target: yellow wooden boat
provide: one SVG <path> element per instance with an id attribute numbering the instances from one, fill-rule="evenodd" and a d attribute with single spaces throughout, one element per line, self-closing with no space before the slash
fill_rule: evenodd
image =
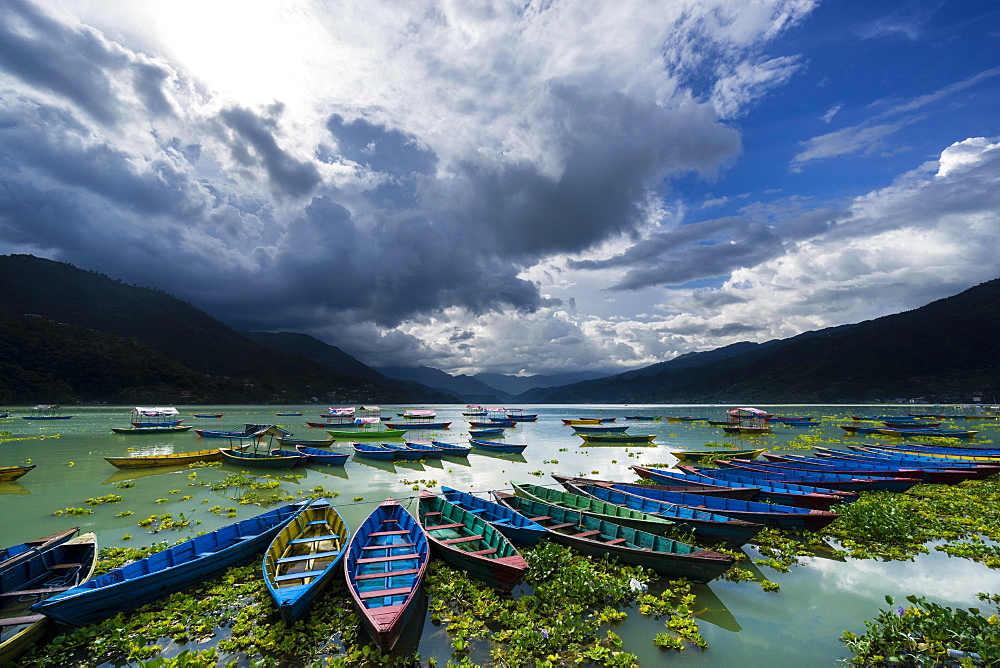
<path id="1" fill-rule="evenodd" d="M 602 423 L 601 419 L 597 418 L 583 418 L 579 419 L 561 419 L 565 425 L 596 425 Z"/>
<path id="2" fill-rule="evenodd" d="M 104 457 L 107 461 L 117 468 L 124 469 L 182 465 L 195 462 L 208 461 L 206 462 L 222 461 L 223 457 L 218 448 L 162 455 L 146 455 L 127 457 Z"/>
<path id="3" fill-rule="evenodd" d="M 25 466 L 18 466 L 0 467 L 0 482 L 4 482 L 16 480 L 30 471 L 36 466 L 34 465 L 27 465 Z"/>

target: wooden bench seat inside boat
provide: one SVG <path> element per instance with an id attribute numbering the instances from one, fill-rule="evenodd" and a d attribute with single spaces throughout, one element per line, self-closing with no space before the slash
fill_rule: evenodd
<path id="1" fill-rule="evenodd" d="M 395 548 L 405 548 L 414 547 L 415 543 L 409 542 L 411 543 L 401 543 L 389 545 L 381 545 L 365 546 L 361 549 L 366 550 L 377 550 Z"/>
<path id="2" fill-rule="evenodd" d="M 585 538 L 589 537 L 594 536 L 602 532 L 599 530 L 591 530 L 585 531 L 580 533 L 572 534 L 572 537 L 578 537 Z"/>
<path id="3" fill-rule="evenodd" d="M 355 580 L 366 580 L 380 578 L 400 576 L 409 575 L 413 575 L 419 573 L 419 568 L 415 569 L 408 569 L 396 571 L 363 574 L 355 576 Z"/>
<path id="4" fill-rule="evenodd" d="M 278 564 L 292 563 L 300 561 L 304 561 L 314 559 L 321 559 L 334 557 L 340 554 L 340 551 L 326 551 L 324 552 L 320 552 L 294 556 L 284 557 L 280 558 L 275 562 Z"/>
<path id="5" fill-rule="evenodd" d="M 367 535 L 371 537 L 378 537 L 400 535 L 406 535 L 410 533 L 408 530 L 393 530 L 387 531 L 373 532 Z"/>
<path id="6" fill-rule="evenodd" d="M 480 540 L 484 538 L 484 535 L 479 534 L 465 537 L 442 540 L 441 542 L 445 544 L 455 544 L 468 542 Z"/>
<path id="7" fill-rule="evenodd" d="M 323 574 L 326 570 L 316 570 L 312 571 L 307 571 L 296 573 L 292 573 L 274 577 L 275 582 L 283 582 L 293 580 L 298 580 L 306 578 L 313 578 L 318 577 Z"/>
<path id="8" fill-rule="evenodd" d="M 413 589 L 409 587 L 402 588 L 379 590 L 367 592 L 360 592 L 360 598 L 363 599 L 378 598 L 383 597 L 409 594 Z"/>
<path id="9" fill-rule="evenodd" d="M 365 558 L 356 560 L 356 563 L 361 564 L 383 562 L 419 558 L 420 554 L 416 553 L 407 554 L 382 557 Z"/>
<path id="10" fill-rule="evenodd" d="M 2 619 L 0 619 L 0 627 L 14 626 L 26 624 L 29 624 L 46 619 L 46 615 L 31 615 L 27 616 L 17 617 Z"/>
<path id="11" fill-rule="evenodd" d="M 567 522 L 569 523 L 564 523 L 548 526 L 546 528 L 554 530 L 575 526 L 575 523 Z"/>
<path id="12" fill-rule="evenodd" d="M 323 541 L 328 540 L 335 540 L 340 539 L 340 535 L 336 534 L 330 534 L 326 535 L 312 537 L 299 538 L 288 541 L 289 545 Z"/>
<path id="13" fill-rule="evenodd" d="M 491 549 L 486 549 L 475 551 L 470 551 L 469 554 L 480 555 L 486 555 L 493 554 L 497 552 L 497 548 L 489 548 Z"/>
<path id="14" fill-rule="evenodd" d="M 625 538 L 616 538 L 618 539 L 613 539 L 605 542 L 605 544 L 610 545 L 616 545 L 627 541 L 626 540 Z"/>
<path id="15" fill-rule="evenodd" d="M 426 530 L 431 531 L 447 529 L 452 529 L 461 527 L 466 526 L 462 523 L 450 523 L 439 525 L 426 527 Z"/>

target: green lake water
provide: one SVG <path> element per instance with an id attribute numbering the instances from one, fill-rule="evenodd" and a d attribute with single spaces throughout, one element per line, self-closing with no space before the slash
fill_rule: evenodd
<path id="1" fill-rule="evenodd" d="M 495 457 L 474 452 L 469 457 L 390 464 L 351 457 L 344 467 L 301 467 L 272 474 L 299 473 L 306 477 L 280 486 L 288 494 L 306 493 L 321 485 L 349 525 L 357 528 L 376 504 L 391 495 L 415 512 L 415 486 L 436 490 L 442 484 L 488 497 L 488 490 L 508 488 L 511 480 L 553 485 L 550 473 L 629 481 L 637 479 L 629 467 L 636 464 L 667 466 L 675 462 L 670 450 L 703 450 L 708 442 L 725 443 L 731 450 L 758 446 L 777 450 L 808 438 L 846 443 L 877 442 L 865 437 L 848 437 L 837 427 L 854 414 L 904 414 L 915 407 L 757 406 L 780 415 L 813 415 L 820 424 L 810 428 L 775 426 L 773 435 L 748 440 L 725 435 L 721 429 L 702 422 L 668 422 L 665 417 L 690 415 L 720 421 L 729 406 L 524 406 L 525 413 L 539 413 L 539 420 L 508 429 L 507 442 L 528 444 L 523 456 Z M 237 467 L 199 468 L 193 481 L 188 468 L 117 470 L 103 457 L 192 451 L 227 445 L 226 441 L 200 438 L 193 432 L 163 435 L 115 435 L 109 428 L 128 426 L 131 407 L 110 406 L 88 407 L 66 406 L 58 412 L 74 416 L 69 420 L 31 421 L 19 417 L 32 414 L 27 407 L 8 407 L 14 417 L 1 421 L 0 467 L 31 462 L 38 467 L 16 482 L 0 483 L 0 545 L 7 546 L 73 526 L 96 532 L 101 546 L 145 546 L 161 540 L 173 541 L 235 521 L 208 511 L 212 506 L 237 507 L 239 519 L 262 513 L 261 507 L 233 502 L 234 489 L 217 492 L 191 482 L 215 482 L 241 469 Z M 840 559 L 825 555 L 804 559 L 787 574 L 763 568 L 763 576 L 780 584 L 780 592 L 766 593 L 756 584 L 719 581 L 697 586 L 701 632 L 710 646 L 705 652 L 689 647 L 680 653 L 663 653 L 652 644 L 652 637 L 663 630 L 663 619 L 645 619 L 636 611 L 615 629 L 643 666 L 833 666 L 850 655 L 839 640 L 843 629 L 859 633 L 885 604 L 884 596 L 922 595 L 939 604 L 955 607 L 975 607 L 977 591 L 1000 592 L 1000 575 L 982 565 L 933 551 L 910 562 Z M 186 425 L 215 430 L 241 429 L 245 423 L 279 424 L 299 438 L 323 438 L 325 431 L 306 426 L 305 421 L 319 421 L 325 406 L 212 406 L 178 407 Z M 614 417 L 632 433 L 656 434 L 652 447 L 586 447 L 561 418 Z M 405 408 L 434 408 L 439 421 L 452 421 L 449 430 L 410 430 L 407 440 L 438 440 L 467 444 L 468 424 L 460 405 L 383 407 L 383 415 L 394 417 Z M 417 651 L 444 664 L 451 654 L 445 630 L 426 619 Z M 189 529 L 154 534 L 136 525 L 141 519 L 166 513 L 193 521 Z M 1000 433 L 997 422 L 955 421 L 957 427 L 982 430 L 974 442 L 993 442 Z M 109 494 L 122 494 L 124 502 L 89 507 L 84 500 Z M 54 517 L 55 510 L 92 507 L 94 515 Z M 664 415 L 661 421 L 625 420 L 628 415 Z M 192 413 L 224 413 L 221 419 L 195 418 Z M 275 417 L 276 412 L 303 411 L 303 417 Z M 117 489 L 116 483 L 126 480 L 136 483 L 129 489 Z M 761 556 L 750 546 L 744 547 L 751 559 Z M 115 517 L 124 510 L 134 511 L 131 517 Z"/>

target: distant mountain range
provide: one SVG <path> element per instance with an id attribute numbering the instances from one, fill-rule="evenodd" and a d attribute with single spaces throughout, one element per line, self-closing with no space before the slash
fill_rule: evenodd
<path id="1" fill-rule="evenodd" d="M 725 403 L 840 403 L 902 400 L 921 397 L 931 402 L 966 402 L 975 391 L 992 404 L 1000 394 L 1000 377 L 996 367 L 1000 345 L 1000 280 L 994 280 L 914 310 L 865 322 L 804 333 L 790 338 L 759 343 L 743 342 L 706 352 L 686 354 L 668 361 L 610 376 L 584 372 L 555 375 L 511 376 L 500 374 L 452 375 L 427 367 L 371 368 L 339 349 L 302 333 L 238 332 L 202 311 L 161 291 L 133 286 L 70 265 L 26 255 L 0 256 L 0 404 L 87 401 L 122 403 L 301 403 L 313 400 L 330 405 L 369 403 Z"/>

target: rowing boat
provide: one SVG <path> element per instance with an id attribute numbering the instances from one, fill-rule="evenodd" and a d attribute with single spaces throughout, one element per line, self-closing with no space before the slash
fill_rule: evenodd
<path id="1" fill-rule="evenodd" d="M 432 440 L 431 443 L 435 446 L 442 449 L 442 455 L 460 457 L 468 457 L 472 449 L 472 446 L 465 446 Z"/>
<path id="2" fill-rule="evenodd" d="M 736 477 L 730 479 L 726 471 L 717 469 L 717 475 L 710 478 L 700 473 L 695 473 L 656 469 L 636 465 L 632 467 L 641 478 L 665 485 L 680 484 L 722 486 L 742 489 L 752 485 L 751 489 L 757 489 L 755 494 L 743 500 L 764 501 L 772 503 L 824 510 L 829 510 L 834 504 L 852 502 L 858 499 L 858 495 L 854 492 L 802 485 L 774 480 L 758 480 L 751 483 L 742 478 Z M 708 495 L 701 491 L 694 491 L 699 494 Z"/>
<path id="3" fill-rule="evenodd" d="M 303 439 L 288 437 L 279 437 L 275 439 L 280 444 L 287 447 L 304 446 L 313 448 L 333 446 L 334 438 L 320 439 Z"/>
<path id="4" fill-rule="evenodd" d="M 469 439 L 470 444 L 474 448 L 489 452 L 501 454 L 518 454 L 523 453 L 527 446 L 526 444 L 514 444 L 476 439 Z"/>
<path id="5" fill-rule="evenodd" d="M 42 537 L 30 540 L 20 544 L 0 549 L 0 571 L 20 561 L 29 558 L 33 555 L 62 543 L 72 538 L 80 528 L 75 527 Z"/>
<path id="6" fill-rule="evenodd" d="M 380 445 L 384 448 L 394 451 L 397 460 L 418 460 L 426 458 L 428 455 L 416 448 L 411 447 L 407 444 L 381 443 Z"/>
<path id="7" fill-rule="evenodd" d="M 491 524 L 517 546 L 533 546 L 548 532 L 545 528 L 504 506 L 443 485 L 441 489 L 445 499 L 469 512 L 474 513 Z"/>
<path id="8" fill-rule="evenodd" d="M 572 493 L 565 496 L 557 496 L 554 492 L 535 499 L 567 507 L 588 514 L 592 514 L 580 499 L 589 502 L 589 508 L 607 513 L 604 519 L 659 535 L 675 531 L 692 531 L 696 537 L 708 543 L 723 542 L 731 546 L 743 545 L 764 528 L 758 524 L 691 507 L 633 496 L 627 487 L 618 488 L 617 484 L 566 483 L 562 484 Z M 628 514 L 641 518 L 639 521 L 628 519 Z M 656 519 L 656 524 L 644 522 L 647 518 Z M 522 494 L 515 485 L 515 490 L 518 495 Z"/>
<path id="9" fill-rule="evenodd" d="M 375 508 L 355 534 L 350 543 L 344 561 L 344 568 L 348 589 L 356 607 L 361 614 L 363 626 L 380 651 L 387 652 L 393 648 L 408 621 L 419 618 L 414 612 L 422 592 L 424 577 L 430 553 L 426 534 L 415 519 L 396 500 L 388 499 Z"/>
<path id="10" fill-rule="evenodd" d="M 341 574 L 339 567 L 350 538 L 350 528 L 326 498 L 315 500 L 278 532 L 265 553 L 262 563 L 263 581 L 286 623 L 292 624 L 302 618 L 311 603 L 319 593 Z"/>
<path id="11" fill-rule="evenodd" d="M 587 445 L 651 445 L 655 435 L 649 434 L 607 434 L 597 433 L 593 434 L 579 433 L 575 434 L 584 439 Z"/>
<path id="12" fill-rule="evenodd" d="M 152 467 L 182 465 L 194 462 L 206 462 L 223 461 L 223 456 L 218 448 L 161 455 L 144 455 L 125 457 L 105 457 L 106 461 L 120 469 L 128 469 Z"/>
<path id="13" fill-rule="evenodd" d="M 659 484 L 652 484 L 648 486 L 679 492 L 692 493 L 746 500 L 752 500 L 758 494 L 759 488 L 754 486 L 720 485 L 713 484 L 703 479 L 697 483 L 685 481 L 679 482 L 670 482 Z M 565 487 L 565 483 L 604 484 L 617 484 L 617 481 L 602 480 L 580 477 L 564 476 L 553 474 L 554 479 Z"/>
<path id="14" fill-rule="evenodd" d="M 343 466 L 349 457 L 349 453 L 336 453 L 326 450 L 298 445 L 294 448 L 300 455 L 306 455 L 306 464 L 318 464 L 334 466 Z"/>
<path id="15" fill-rule="evenodd" d="M 297 452 L 286 455 L 275 455 L 268 453 L 249 452 L 230 448 L 219 448 L 225 462 L 238 466 L 244 466 L 256 468 L 288 468 L 305 463 L 305 457 Z M 292 452 L 290 451 L 275 451 L 279 452 Z"/>
<path id="16" fill-rule="evenodd" d="M 327 433 L 336 440 L 347 440 L 351 441 L 368 440 L 379 440 L 389 438 L 400 438 L 406 433 L 406 429 L 364 429 L 360 428 L 351 430 L 336 430 L 326 429 Z"/>
<path id="17" fill-rule="evenodd" d="M 842 484 L 850 486 L 856 485 L 858 481 L 869 481 L 869 488 L 873 490 L 886 491 L 898 493 L 905 492 L 920 482 L 920 479 L 897 477 L 879 477 L 865 476 L 859 472 L 858 475 L 786 469 L 781 469 L 769 464 L 737 460 L 715 460 L 715 463 L 725 468 L 738 469 L 757 477 L 769 477 L 780 480 L 792 480 L 821 487 Z"/>
<path id="18" fill-rule="evenodd" d="M 33 605 L 32 609 L 69 626 L 84 626 L 141 606 L 200 583 L 232 567 L 245 563 L 264 550 L 278 532 L 307 506 L 307 502 L 296 502 L 222 527 L 120 567 Z"/>
<path id="19" fill-rule="evenodd" d="M 366 458 L 387 461 L 395 460 L 397 454 L 395 450 L 379 445 L 364 443 L 353 443 L 353 447 L 357 455 Z"/>
<path id="20" fill-rule="evenodd" d="M 412 442 L 405 442 L 405 446 L 419 451 L 423 454 L 423 458 L 440 458 L 444 453 L 444 449 L 434 444 L 428 444 Z"/>
<path id="21" fill-rule="evenodd" d="M 41 614 L 28 614 L 28 605 L 43 600 L 85 582 L 92 576 L 97 560 L 97 539 L 95 533 L 87 533 L 80 536 L 31 553 L 30 557 L 3 569 L 0 581 L 0 665 L 6 665 L 12 661 L 43 634 L 48 618 Z"/>
<path id="22" fill-rule="evenodd" d="M 422 490 L 419 498 L 418 519 L 430 542 L 432 553 L 456 569 L 462 570 L 501 592 L 510 592 L 522 579 L 529 565 L 502 532 L 474 513 L 426 490 Z"/>
<path id="23" fill-rule="evenodd" d="M 567 545 L 588 556 L 614 558 L 623 563 L 650 568 L 669 578 L 686 578 L 695 582 L 708 582 L 728 570 L 735 560 L 727 555 L 695 547 L 684 543 L 585 515 L 579 512 L 524 498 L 500 491 L 493 491 L 493 495 L 497 502 L 546 527 L 549 537 L 557 542 Z"/>
<path id="24" fill-rule="evenodd" d="M 768 450 L 762 448 L 760 449 L 738 450 L 714 451 L 670 451 L 671 454 L 680 461 L 698 461 L 707 458 L 715 458 L 721 455 L 737 458 L 746 459 L 754 459 Z"/>
<path id="25" fill-rule="evenodd" d="M 817 531 L 828 525 L 839 517 L 839 513 L 798 507 L 689 494 L 680 494 L 659 490 L 645 489 L 640 485 L 629 487 L 627 493 L 639 495 L 655 500 L 704 510 L 712 513 L 780 529 Z"/>
<path id="26" fill-rule="evenodd" d="M 167 426 L 155 426 L 137 427 L 133 426 L 127 427 L 112 427 L 111 432 L 118 434 L 126 434 L 130 435 L 141 434 L 150 434 L 173 433 L 185 432 L 193 428 L 192 426 L 178 425 L 169 425 Z"/>
<path id="27" fill-rule="evenodd" d="M 26 474 L 30 471 L 35 468 L 36 465 L 27 465 L 23 466 L 16 466 L 0 467 L 0 482 L 7 482 L 15 480 Z"/>

